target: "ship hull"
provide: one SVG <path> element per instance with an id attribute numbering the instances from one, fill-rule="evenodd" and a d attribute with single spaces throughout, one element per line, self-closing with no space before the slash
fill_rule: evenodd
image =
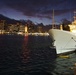
<path id="1" fill-rule="evenodd" d="M 76 35 L 74 33 L 67 31 L 56 29 L 50 29 L 49 32 L 50 37 L 53 41 L 53 45 L 56 49 L 56 53 L 59 54 L 65 53 L 68 52 L 75 51 L 76 47 Z"/>

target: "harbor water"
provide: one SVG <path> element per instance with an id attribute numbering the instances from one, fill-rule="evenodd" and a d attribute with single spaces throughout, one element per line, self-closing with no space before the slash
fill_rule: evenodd
<path id="1" fill-rule="evenodd" d="M 51 41 L 52 41 L 49 36 L 29 36 L 13 35 L 0 35 L 0 75 L 74 75 L 74 70 L 70 68 L 73 67 L 74 67 L 74 63 L 76 63 L 76 54 L 74 53 L 68 54 L 69 57 L 67 58 L 62 58 L 57 56 L 56 54 L 56 50 L 51 48 L 50 47 L 52 43 Z"/>

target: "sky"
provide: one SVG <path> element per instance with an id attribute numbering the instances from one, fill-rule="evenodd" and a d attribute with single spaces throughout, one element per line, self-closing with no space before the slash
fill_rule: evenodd
<path id="1" fill-rule="evenodd" d="M 54 9 L 54 19 L 55 23 L 61 23 L 62 19 L 66 19 L 72 21 L 73 17 L 74 11 L 76 11 L 76 0 L 0 0 L 0 14 L 4 14 L 3 15 L 13 19 L 20 20 L 28 20 L 28 19 L 34 22 L 35 23 L 43 23 L 44 25 L 51 24 L 52 24 L 53 11 Z"/>

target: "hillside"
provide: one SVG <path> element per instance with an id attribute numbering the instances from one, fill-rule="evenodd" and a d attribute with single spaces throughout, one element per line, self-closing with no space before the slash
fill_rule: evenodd
<path id="1" fill-rule="evenodd" d="M 16 20 L 12 19 L 11 19 L 1 14 L 0 15 L 0 20 L 5 20 L 7 24 L 14 24 L 21 21 Z"/>

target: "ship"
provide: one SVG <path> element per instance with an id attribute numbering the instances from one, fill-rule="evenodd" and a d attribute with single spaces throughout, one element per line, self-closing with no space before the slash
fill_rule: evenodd
<path id="1" fill-rule="evenodd" d="M 68 26 L 69 30 L 64 30 L 62 25 L 60 25 L 60 29 L 53 28 L 49 30 L 49 35 L 52 40 L 52 46 L 56 49 L 56 53 L 59 54 L 67 53 L 71 52 L 76 51 L 76 17 L 74 17 L 74 21 L 70 24 Z"/>

